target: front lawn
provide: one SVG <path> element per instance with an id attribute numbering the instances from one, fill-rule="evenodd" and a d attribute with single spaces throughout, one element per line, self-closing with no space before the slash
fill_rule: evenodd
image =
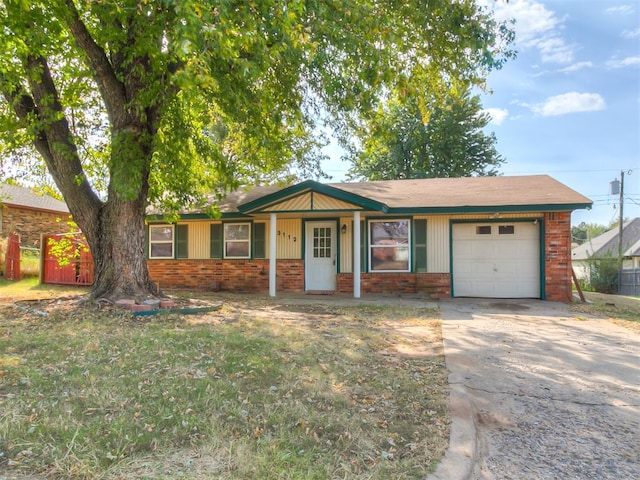
<path id="1" fill-rule="evenodd" d="M 618 324 L 630 329 L 636 332 L 640 333 L 640 298 L 636 297 L 616 295 L 604 294 L 593 292 L 584 292 L 586 299 L 588 303 L 576 303 L 571 306 L 575 311 L 596 316 L 603 316 Z"/>
<path id="2" fill-rule="evenodd" d="M 196 315 L 169 314 L 137 318 L 120 311 L 82 307 L 74 300 L 35 302 L 17 294 L 9 301 L 0 300 L 0 476 L 38 475 L 44 478 L 91 479 L 185 478 L 190 479 L 422 479 L 432 471 L 447 447 L 449 427 L 446 411 L 448 388 L 438 321 L 434 310 L 405 307 L 333 307 L 329 305 L 290 306 L 238 296 L 213 296 L 205 300 L 222 304 L 217 312 Z M 408 332 L 420 331 L 419 338 Z"/>

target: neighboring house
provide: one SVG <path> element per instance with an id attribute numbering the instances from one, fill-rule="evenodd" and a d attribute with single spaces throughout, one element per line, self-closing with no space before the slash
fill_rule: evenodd
<path id="1" fill-rule="evenodd" d="M 309 181 L 286 187 L 256 187 L 246 192 L 232 194 L 220 205 L 221 219 L 211 219 L 201 209 L 181 213 L 177 224 L 162 223 L 162 215 L 148 215 L 150 276 L 163 288 L 219 288 L 223 290 L 267 292 L 274 297 L 278 291 L 318 293 L 343 292 L 359 297 L 361 293 L 395 294 L 422 293 L 435 298 L 450 297 L 535 298 L 563 301 L 571 300 L 571 211 L 592 206 L 590 200 L 547 175 L 536 176 L 427 179 L 325 184 Z"/>
<path id="2" fill-rule="evenodd" d="M 620 239 L 619 228 L 616 227 L 592 239 L 588 240 L 581 245 L 576 247 L 572 251 L 572 263 L 577 276 L 584 279 L 588 278 L 589 267 L 588 266 L 590 258 L 607 257 L 614 258 L 618 258 L 619 253 Z M 623 258 L 622 269 L 640 269 L 640 218 L 635 218 L 623 224 L 622 241 L 622 256 Z"/>
<path id="3" fill-rule="evenodd" d="M 8 237 L 9 233 L 16 232 L 21 236 L 21 245 L 27 247 L 39 247 L 41 234 L 68 232 L 67 222 L 70 214 L 67 205 L 63 202 L 49 196 L 36 194 L 28 188 L 5 184 L 0 184 L 0 238 Z"/>

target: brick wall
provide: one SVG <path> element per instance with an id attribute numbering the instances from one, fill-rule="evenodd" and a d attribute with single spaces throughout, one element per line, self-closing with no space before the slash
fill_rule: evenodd
<path id="1" fill-rule="evenodd" d="M 571 214 L 566 212 L 545 213 L 545 299 L 555 301 L 568 302 L 572 300 L 571 259 Z"/>
<path id="2" fill-rule="evenodd" d="M 0 232 L 2 237 L 7 237 L 9 233 L 14 232 L 18 233 L 21 238 L 21 246 L 26 247 L 40 247 L 40 234 L 65 233 L 70 231 L 70 227 L 66 224 L 69 219 L 69 213 L 54 213 L 2 205 L 2 223 Z"/>
<path id="3" fill-rule="evenodd" d="M 450 297 L 450 275 L 446 274 L 384 273 L 361 273 L 361 292 L 365 294 L 395 293 L 400 294 L 412 294 L 421 293 L 426 294 L 431 298 L 445 298 Z M 353 293 L 353 274 L 349 273 L 340 273 L 337 279 L 337 290 L 341 293 Z"/>
<path id="4" fill-rule="evenodd" d="M 148 260 L 148 267 L 151 277 L 161 288 L 181 288 L 197 290 L 217 290 L 237 292 L 268 292 L 269 286 L 269 260 L 232 260 L 212 259 L 194 260 L 180 259 L 178 260 Z M 302 260 L 277 260 L 276 290 L 280 291 L 304 291 L 304 265 Z"/>

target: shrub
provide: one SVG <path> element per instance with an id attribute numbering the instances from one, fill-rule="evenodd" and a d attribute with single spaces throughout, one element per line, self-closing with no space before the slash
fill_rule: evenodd
<path id="1" fill-rule="evenodd" d="M 591 291 L 602 293 L 617 293 L 618 274 L 619 264 L 618 259 L 610 256 L 602 256 L 600 257 L 594 257 L 588 260 L 589 268 L 589 286 Z"/>

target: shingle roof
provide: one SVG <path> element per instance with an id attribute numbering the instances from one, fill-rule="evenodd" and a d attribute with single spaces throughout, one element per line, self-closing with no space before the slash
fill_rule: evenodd
<path id="1" fill-rule="evenodd" d="M 617 256 L 619 245 L 619 228 L 616 227 L 586 242 L 572 250 L 572 260 L 586 260 L 592 257 L 604 256 L 608 255 Z M 622 243 L 623 244 L 623 257 L 640 256 L 640 218 L 635 218 L 623 224 Z"/>
<path id="2" fill-rule="evenodd" d="M 5 184 L 0 184 L 0 203 L 13 206 L 45 211 L 68 213 L 69 210 L 65 202 L 60 201 L 52 197 L 45 195 L 39 195 L 35 193 L 30 189 L 23 187 Z"/>
<path id="3" fill-rule="evenodd" d="M 558 206 L 567 206 L 571 208 L 584 208 L 592 204 L 591 200 L 547 175 L 536 175 L 532 176 L 504 176 L 421 179 L 322 184 L 322 187 L 372 200 L 391 209 L 463 209 L 467 207 L 491 209 L 495 207 Z M 260 197 L 277 195 L 279 191 L 285 195 L 287 190 L 276 187 L 255 187 L 249 191 L 230 194 L 220 206 L 223 213 L 238 212 L 238 206 L 252 202 L 259 203 Z M 296 185 L 288 188 L 295 189 Z"/>
<path id="4" fill-rule="evenodd" d="M 498 176 L 424 179 L 332 184 L 336 188 L 376 200 L 393 208 L 432 207 L 463 207 L 548 205 L 591 204 L 591 200 L 587 198 L 547 175 L 537 175 L 533 176 Z"/>
<path id="5" fill-rule="evenodd" d="M 312 181 L 308 181 L 286 187 L 270 186 L 257 186 L 231 193 L 217 205 L 223 214 L 232 215 L 248 211 L 244 206 L 264 205 L 273 204 L 309 190 L 316 190 L 328 195 L 333 195 L 349 202 L 359 198 L 363 200 L 354 205 L 382 205 L 388 213 L 412 210 L 435 213 L 473 211 L 571 210 L 590 207 L 593 201 L 547 175 L 505 176 L 421 179 L 322 184 Z M 201 206 L 182 211 L 181 214 L 203 214 L 207 208 Z M 156 209 L 150 208 L 148 214 L 162 214 Z M 208 199 L 212 203 L 216 201 L 213 195 Z M 252 214 L 257 209 L 251 208 Z"/>

